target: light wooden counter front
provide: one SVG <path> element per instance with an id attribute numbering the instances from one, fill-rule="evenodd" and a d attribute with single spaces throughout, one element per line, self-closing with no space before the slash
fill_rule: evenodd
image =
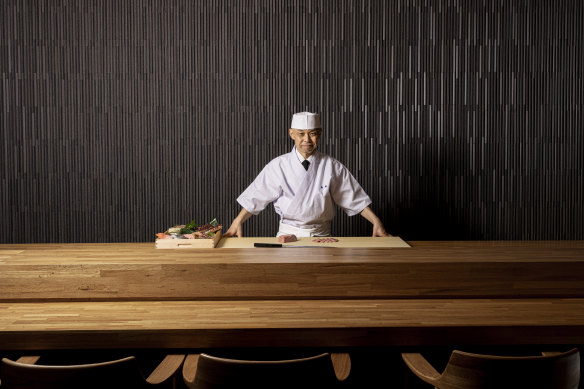
<path id="1" fill-rule="evenodd" d="M 584 242 L 411 242 L 412 248 L 252 248 L 244 249 L 156 250 L 153 243 L 0 245 L 0 301 L 50 301 L 190 300 L 276 299 L 419 298 L 564 297 L 584 297 Z"/>
<path id="2" fill-rule="evenodd" d="M 480 299 L 476 300 L 450 299 L 417 299 L 413 300 L 280 300 L 258 301 L 177 301 L 38 303 L 0 303 L 0 350 L 21 349 L 182 348 L 261 347 L 319 347 L 477 345 L 584 344 L 584 299 Z"/>
<path id="3" fill-rule="evenodd" d="M 0 350 L 79 348 L 195 348 L 251 346 L 303 346 L 317 347 L 515 344 L 584 344 L 584 242 L 409 242 L 412 248 L 292 248 L 177 250 L 156 250 L 153 243 L 0 245 Z"/>

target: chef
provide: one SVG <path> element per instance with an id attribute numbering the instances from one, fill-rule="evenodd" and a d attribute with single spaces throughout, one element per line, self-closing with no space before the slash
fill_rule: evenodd
<path id="1" fill-rule="evenodd" d="M 307 112 L 293 114 L 289 135 L 294 141 L 294 146 L 291 152 L 280 156 L 269 162 L 254 180 L 237 199 L 242 208 L 239 214 L 234 220 L 224 236 L 242 236 L 242 224 L 253 215 L 259 214 L 269 203 L 273 203 L 276 213 L 281 217 L 277 236 L 293 234 L 299 237 L 330 236 L 330 223 L 335 214 L 335 205 L 341 207 L 349 217 L 359 213 L 373 225 L 372 237 L 388 236 L 381 221 L 370 208 L 371 200 L 347 168 L 334 158 L 319 152 L 317 148 L 322 132 L 319 115 Z"/>

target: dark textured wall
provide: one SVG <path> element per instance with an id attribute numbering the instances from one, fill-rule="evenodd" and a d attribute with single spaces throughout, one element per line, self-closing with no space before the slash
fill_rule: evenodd
<path id="1" fill-rule="evenodd" d="M 372 197 L 373 207 L 391 232 L 407 239 L 584 239 L 583 76 L 584 5 L 582 1 L 298 1 L 2 0 L 0 8 L 0 242 L 95 242 L 146 241 L 172 224 L 217 217 L 227 227 L 240 209 L 234 200 L 270 159 L 292 148 L 286 132 L 293 112 L 307 110 L 321 112 L 324 131 L 322 150 L 345 163 Z M 368 235 L 371 229 L 362 217 L 349 218 L 339 212 L 333 227 L 333 235 Z M 245 224 L 246 235 L 274 235 L 278 221 L 272 207 Z"/>

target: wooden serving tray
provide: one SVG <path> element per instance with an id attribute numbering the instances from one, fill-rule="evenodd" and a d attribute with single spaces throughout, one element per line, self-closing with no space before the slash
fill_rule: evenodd
<path id="1" fill-rule="evenodd" d="M 215 248 L 217 244 L 221 239 L 221 231 L 217 231 L 213 239 L 156 239 L 155 243 L 156 249 L 206 249 Z"/>

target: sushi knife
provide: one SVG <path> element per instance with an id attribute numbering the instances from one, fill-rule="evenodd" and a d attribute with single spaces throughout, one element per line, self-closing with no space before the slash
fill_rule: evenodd
<path id="1" fill-rule="evenodd" d="M 329 247 L 335 247 L 333 246 L 310 246 L 290 245 L 286 245 L 278 243 L 254 243 L 254 247 L 265 247 L 292 248 L 308 248 Z"/>

